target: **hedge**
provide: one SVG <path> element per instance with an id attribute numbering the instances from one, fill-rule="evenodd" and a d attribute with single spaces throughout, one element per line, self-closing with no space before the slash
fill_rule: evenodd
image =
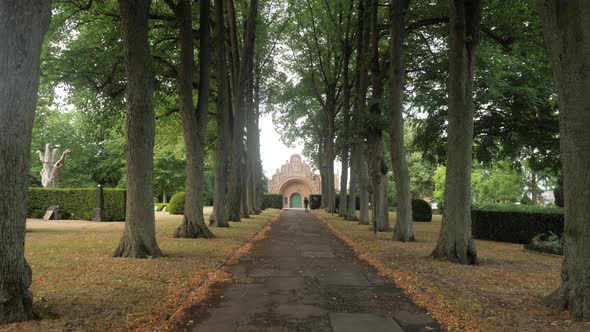
<path id="1" fill-rule="evenodd" d="M 92 188 L 69 189 L 53 188 L 29 188 L 27 206 L 27 216 L 30 218 L 42 218 L 46 212 L 47 208 L 53 205 L 59 205 L 63 212 L 64 218 L 68 218 L 83 220 L 93 220 L 96 201 L 96 189 Z M 104 195 L 104 217 L 106 221 L 125 221 L 125 216 L 126 193 L 125 189 L 108 188 L 103 189 Z"/>
<path id="2" fill-rule="evenodd" d="M 427 202 L 421 199 L 412 199 L 411 203 L 412 207 L 412 216 L 414 221 L 425 222 L 432 222 L 432 210 L 431 205 Z"/>
<path id="3" fill-rule="evenodd" d="M 157 211 L 162 211 L 165 206 L 168 210 L 167 206 L 168 208 L 168 203 L 157 203 L 155 204 L 156 210 Z"/>
<path id="4" fill-rule="evenodd" d="M 357 194 L 355 201 L 355 208 L 356 210 L 360 210 L 360 198 Z M 335 202 L 335 206 L 339 211 L 340 201 L 340 195 L 338 194 L 336 194 Z M 347 202 L 350 201 L 350 197 L 351 196 L 347 195 Z M 320 196 L 320 203 L 321 201 L 321 194 Z"/>
<path id="5" fill-rule="evenodd" d="M 318 209 L 320 208 L 322 199 L 321 195 L 313 194 L 309 197 L 310 202 L 310 206 L 309 208 L 313 210 Z"/>
<path id="6" fill-rule="evenodd" d="M 185 192 L 179 192 L 172 196 L 168 205 L 167 210 L 170 214 L 182 215 L 184 214 L 185 204 L 185 196 L 186 196 Z"/>
<path id="7" fill-rule="evenodd" d="M 508 206 L 498 205 L 475 208 L 471 210 L 472 224 L 472 233 L 475 238 L 489 240 L 514 243 L 527 244 L 537 235 L 543 233 L 552 232 L 558 236 L 562 235 L 564 227 L 564 217 L 563 210 L 558 208 L 545 208 L 526 206 Z"/>
<path id="8" fill-rule="evenodd" d="M 264 194 L 262 206 L 262 209 L 272 208 L 275 209 L 282 209 L 283 207 L 283 196 L 279 194 L 265 193 Z"/>

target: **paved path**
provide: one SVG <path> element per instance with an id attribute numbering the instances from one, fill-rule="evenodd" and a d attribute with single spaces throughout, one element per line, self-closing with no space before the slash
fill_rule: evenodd
<path id="1" fill-rule="evenodd" d="M 350 249 L 328 231 L 314 215 L 300 210 L 285 210 L 266 237 L 254 245 L 251 252 L 229 269 L 235 278 L 235 283 L 221 285 L 213 291 L 212 299 L 197 310 L 191 326 L 192 331 L 354 331 L 436 331 L 440 329 L 437 323 L 422 310 L 418 308 L 405 297 L 400 290 L 378 275 L 374 269 L 359 260 Z"/>

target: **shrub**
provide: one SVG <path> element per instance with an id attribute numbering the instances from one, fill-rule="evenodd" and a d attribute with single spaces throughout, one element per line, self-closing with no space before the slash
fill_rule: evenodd
<path id="1" fill-rule="evenodd" d="M 534 236 L 542 233 L 551 232 L 559 236 L 563 233 L 564 225 L 564 217 L 563 210 L 559 208 L 545 208 L 532 206 L 518 205 L 492 205 L 472 209 L 471 213 L 472 219 L 472 233 L 475 238 L 512 243 L 528 244 Z"/>
<path id="2" fill-rule="evenodd" d="M 558 255 L 563 255 L 564 253 L 563 241 L 559 236 L 552 232 L 549 232 L 537 235 L 532 239 L 530 243 L 523 245 L 526 249 L 540 252 L 553 254 Z"/>
<path id="3" fill-rule="evenodd" d="M 167 211 L 171 214 L 181 215 L 184 214 L 185 202 L 185 192 L 179 192 L 172 196 L 168 205 Z"/>
<path id="4" fill-rule="evenodd" d="M 360 197 L 357 195 L 355 199 L 355 208 L 356 210 L 360 210 Z M 340 201 L 340 195 L 338 194 L 336 194 L 335 202 L 335 206 L 339 211 Z M 350 201 L 350 197 L 351 196 L 347 195 L 347 201 Z M 320 204 L 321 202 L 321 194 L 320 196 Z"/>
<path id="5" fill-rule="evenodd" d="M 432 210 L 431 205 L 427 202 L 421 199 L 412 199 L 411 203 L 412 207 L 412 215 L 414 221 L 431 222 L 432 220 Z"/>
<path id="6" fill-rule="evenodd" d="M 321 195 L 316 195 L 312 194 L 309 198 L 310 204 L 309 208 L 313 210 L 314 209 L 319 209 L 321 205 L 321 201 L 322 199 Z"/>
<path id="7" fill-rule="evenodd" d="M 156 205 L 155 203 L 156 211 L 162 211 L 164 207 L 168 207 L 169 204 L 167 203 L 157 203 Z"/>
<path id="8" fill-rule="evenodd" d="M 262 205 L 262 209 L 272 208 L 275 209 L 282 209 L 283 205 L 283 196 L 279 194 L 265 193 L 264 194 Z"/>
<path id="9" fill-rule="evenodd" d="M 47 208 L 52 205 L 60 205 L 64 216 L 82 220 L 93 220 L 96 201 L 96 189 L 92 188 L 71 189 L 53 188 L 29 188 L 27 207 L 27 216 L 31 218 L 42 218 L 45 213 Z M 122 189 L 113 189 L 109 188 L 103 190 L 104 196 L 104 216 L 106 221 L 125 221 L 126 190 Z"/>
<path id="10" fill-rule="evenodd" d="M 159 202 L 159 198 L 158 197 L 154 197 L 153 200 L 154 204 L 158 204 Z"/>

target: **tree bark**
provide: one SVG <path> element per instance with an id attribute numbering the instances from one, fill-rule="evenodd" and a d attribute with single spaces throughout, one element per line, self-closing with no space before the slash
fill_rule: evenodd
<path id="1" fill-rule="evenodd" d="M 359 154 L 360 156 L 359 165 L 359 179 L 360 201 L 360 207 L 359 224 L 366 225 L 370 225 L 369 218 L 369 179 L 366 159 L 366 155 L 364 147 L 360 146 L 359 148 L 363 150 Z"/>
<path id="2" fill-rule="evenodd" d="M 390 137 L 390 151 L 396 190 L 397 205 L 396 212 L 396 224 L 394 230 L 394 240 L 403 242 L 415 240 L 412 214 L 410 180 L 406 157 L 404 142 L 403 109 L 404 74 L 403 57 L 404 35 L 404 19 L 405 13 L 409 5 L 410 0 L 392 0 L 391 7 L 390 72 L 390 89 L 391 107 L 389 127 Z"/>
<path id="3" fill-rule="evenodd" d="M 31 284 L 32 272 L 24 256 L 25 227 L 26 223 L 28 183 L 31 138 L 40 76 L 40 58 L 43 40 L 51 19 L 51 1 L 9 0 L 0 2 L 0 73 L 0 133 L 0 149 L 1 153 L 0 164 L 0 254 L 0 324 L 33 319 L 32 296 L 28 289 Z"/>
<path id="4" fill-rule="evenodd" d="M 216 70 L 217 86 L 216 113 L 217 133 L 215 167 L 216 170 L 215 177 L 214 211 L 211 215 L 210 222 L 212 226 L 219 227 L 229 227 L 226 204 L 227 200 L 227 162 L 230 138 L 230 130 L 228 121 L 229 109 L 228 101 L 229 99 L 229 92 L 225 41 L 224 0 L 215 0 L 215 19 Z"/>
<path id="5" fill-rule="evenodd" d="M 450 32 L 449 77 L 448 92 L 449 96 L 447 158 L 445 191 L 445 208 L 441 230 L 437 244 L 432 255 L 437 259 L 448 260 L 462 264 L 476 264 L 478 260 L 474 242 L 471 235 L 471 193 L 470 189 L 471 179 L 473 132 L 473 82 L 477 47 L 479 42 L 479 35 L 481 15 L 481 0 L 468 1 L 462 0 L 451 0 L 450 5 Z"/>
<path id="6" fill-rule="evenodd" d="M 383 134 L 383 128 L 374 121 L 370 121 L 370 128 L 366 128 L 367 132 L 368 163 L 371 182 L 372 196 L 373 198 L 372 211 L 373 224 L 377 231 L 387 231 L 390 229 L 388 212 L 387 195 L 387 175 L 388 169 L 384 159 Z M 379 33 L 377 21 L 378 11 L 378 0 L 367 0 L 366 5 L 369 10 L 370 16 L 370 49 L 371 64 L 370 68 L 372 80 L 372 92 L 370 102 L 368 109 L 371 119 L 380 119 L 383 117 L 381 103 L 383 95 L 383 78 L 379 64 Z"/>
<path id="7" fill-rule="evenodd" d="M 199 59 L 200 71 L 199 94 L 197 111 L 194 110 L 193 91 L 194 56 L 192 24 L 192 12 L 190 0 L 178 0 L 177 6 L 170 2 L 180 29 L 180 68 L 178 73 L 180 109 L 183 127 L 187 163 L 186 168 L 186 178 L 185 189 L 186 193 L 184 214 L 182 222 L 176 229 L 174 233 L 174 238 L 214 238 L 213 234 L 205 224 L 203 213 L 204 179 L 204 163 L 205 133 L 207 121 L 209 98 L 210 64 L 209 36 L 210 6 L 209 0 L 200 0 L 200 27 L 199 34 L 200 46 Z"/>
<path id="8" fill-rule="evenodd" d="M 155 136 L 155 124 L 153 104 L 153 76 L 151 66 L 151 58 L 148 39 L 148 22 L 150 1 L 140 0 L 119 1 L 122 24 L 123 38 L 127 63 L 127 112 L 126 120 L 127 142 L 126 148 L 127 176 L 127 187 L 126 220 L 123 236 L 114 254 L 115 257 L 125 257 L 142 258 L 163 256 L 157 244 L 155 234 L 155 219 L 153 205 L 153 151 Z"/>
<path id="9" fill-rule="evenodd" d="M 549 57 L 553 70 L 553 74 L 558 93 L 560 117 L 560 153 L 563 169 L 565 209 L 565 254 L 561 274 L 561 286 L 552 294 L 551 299 L 562 308 L 570 310 L 574 315 L 585 320 L 590 320 L 590 290 L 588 278 L 590 274 L 590 219 L 590 179 L 588 171 L 590 167 L 590 136 L 587 131 L 590 126 L 590 107 L 586 101 L 590 88 L 590 77 L 587 72 L 590 67 L 590 20 L 590 2 L 582 0 L 559 1 L 555 0 L 538 0 L 538 6 Z"/>

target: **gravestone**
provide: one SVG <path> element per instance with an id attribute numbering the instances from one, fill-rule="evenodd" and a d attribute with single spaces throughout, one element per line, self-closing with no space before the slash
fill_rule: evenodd
<path id="1" fill-rule="evenodd" d="M 59 206 L 57 205 L 52 205 L 47 209 L 45 214 L 43 218 L 43 220 L 57 220 L 61 219 L 61 210 Z"/>
<path id="2" fill-rule="evenodd" d="M 101 185 L 97 185 L 96 198 L 96 203 L 94 211 L 94 216 L 93 221 L 103 221 L 104 219 L 104 196 L 103 189 Z"/>

